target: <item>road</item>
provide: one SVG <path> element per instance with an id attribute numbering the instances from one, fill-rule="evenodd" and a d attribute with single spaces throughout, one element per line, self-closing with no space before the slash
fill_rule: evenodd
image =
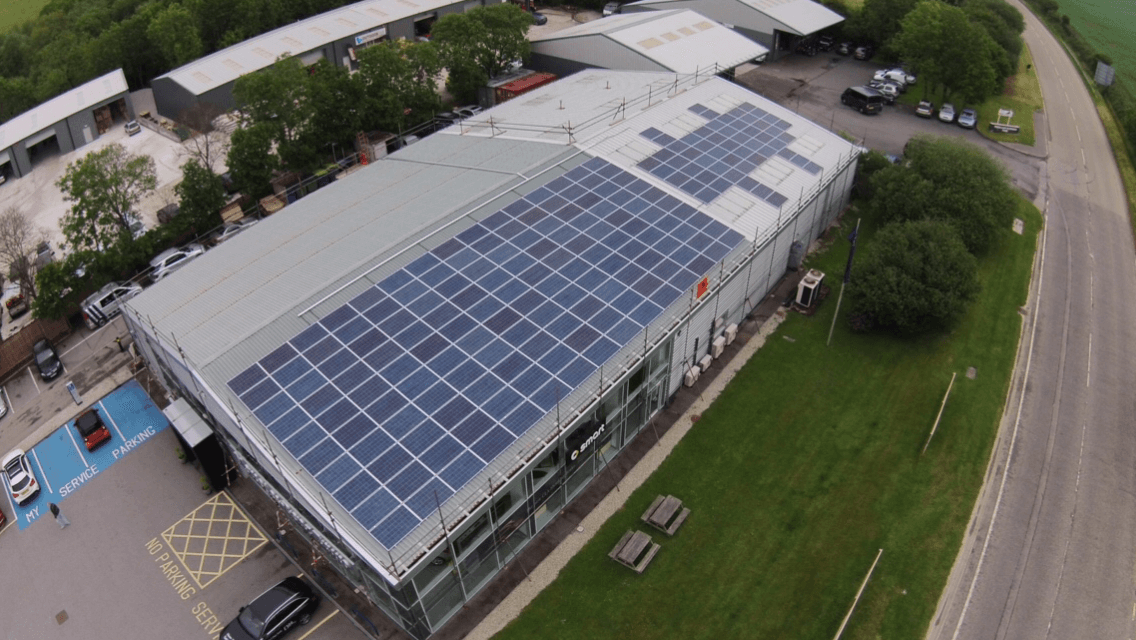
<path id="1" fill-rule="evenodd" d="M 1032 51 L 1045 98 L 1049 138 L 1044 205 L 1046 219 L 1017 367 L 993 460 L 959 556 L 928 633 L 932 640 L 972 639 L 1133 638 L 1135 613 L 1134 580 L 1136 573 L 1136 440 L 1131 433 L 1136 375 L 1136 301 L 1136 254 L 1121 181 L 1103 128 L 1078 73 L 1057 42 L 1023 6 L 1017 5 L 1028 20 L 1025 38 Z"/>

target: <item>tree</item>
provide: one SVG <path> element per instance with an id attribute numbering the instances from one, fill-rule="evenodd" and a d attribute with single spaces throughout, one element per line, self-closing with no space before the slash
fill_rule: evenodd
<path id="1" fill-rule="evenodd" d="M 19 285 L 22 293 L 30 298 L 36 298 L 36 275 L 39 264 L 36 253 L 37 247 L 47 239 L 47 231 L 37 226 L 22 210 L 15 207 L 8 207 L 0 216 L 0 258 L 8 267 L 9 277 Z"/>
<path id="2" fill-rule="evenodd" d="M 191 130 L 192 134 L 183 147 L 183 153 L 212 172 L 217 172 L 228 148 L 228 138 L 225 133 L 216 129 L 213 123 L 216 118 L 225 112 L 219 107 L 209 102 L 198 102 L 178 115 L 177 120 Z"/>
<path id="3" fill-rule="evenodd" d="M 78 277 L 75 271 L 79 264 L 78 253 L 73 253 L 62 261 L 46 264 L 37 274 L 36 279 L 39 295 L 32 300 L 31 309 L 34 317 L 44 319 L 61 319 L 66 317 L 81 303 L 83 294 L 87 288 L 82 278 Z"/>
<path id="4" fill-rule="evenodd" d="M 954 93 L 968 102 L 979 102 L 999 89 L 997 66 L 999 56 L 1005 54 L 982 28 L 972 23 L 963 9 L 940 2 L 921 2 L 902 19 L 900 29 L 891 44 L 895 52 L 919 73 L 924 85 L 924 96 L 939 86 L 945 90 L 944 100 Z"/>
<path id="5" fill-rule="evenodd" d="M 844 28 L 844 34 L 848 37 L 861 41 L 869 41 L 881 44 L 888 43 L 900 29 L 900 23 L 904 18 L 916 5 L 919 0 L 864 0 L 861 9 L 850 18 Z"/>
<path id="6" fill-rule="evenodd" d="M 111 144 L 70 164 L 56 185 L 63 191 L 63 199 L 72 205 L 61 221 L 61 230 L 73 249 L 100 249 L 112 246 L 120 240 L 129 241 L 133 207 L 157 187 L 155 163 L 151 157 L 130 155 L 120 144 Z"/>
<path id="7" fill-rule="evenodd" d="M 147 27 L 147 34 L 151 42 L 155 44 L 170 67 L 177 67 L 197 59 L 203 53 L 203 45 L 193 16 L 188 9 L 177 3 L 172 3 L 153 18 Z"/>
<path id="8" fill-rule="evenodd" d="M 363 127 L 367 129 L 379 129 L 391 132 L 400 132 L 412 125 L 430 118 L 441 109 L 441 100 L 434 84 L 442 69 L 441 60 L 433 43 L 411 43 L 399 40 L 368 47 L 359 53 L 359 72 L 357 76 L 364 96 Z"/>
<path id="9" fill-rule="evenodd" d="M 238 129 L 233 132 L 227 160 L 234 185 L 241 193 L 254 198 L 259 198 L 272 193 L 270 182 L 272 175 L 280 166 L 279 158 L 272 152 L 273 140 L 271 130 L 266 126 L 255 124 L 248 127 Z"/>
<path id="10" fill-rule="evenodd" d="M 220 210 L 225 203 L 225 193 L 221 178 L 194 160 L 190 160 L 182 167 L 183 179 L 174 189 L 178 196 L 180 209 L 177 219 L 183 224 L 193 226 L 202 232 L 221 223 Z"/>
<path id="11" fill-rule="evenodd" d="M 879 328 L 909 334 L 948 329 L 963 313 L 981 290 L 977 275 L 977 260 L 970 254 L 954 229 L 943 221 L 921 220 L 888 225 L 879 231 L 860 262 L 855 266 L 849 292 L 852 302 L 850 318 L 857 329 Z"/>
<path id="12" fill-rule="evenodd" d="M 1015 199 L 1007 171 L 983 150 L 970 144 L 951 138 L 915 137 L 905 150 L 905 163 L 878 171 L 871 180 L 873 196 L 869 205 L 879 212 L 884 222 L 928 219 L 945 221 L 955 227 L 967 248 L 976 255 L 982 254 L 988 249 L 995 234 L 1009 227 L 1015 206 Z"/>
<path id="13" fill-rule="evenodd" d="M 492 78 L 507 70 L 515 60 L 528 60 L 530 45 L 527 39 L 528 28 L 532 23 L 532 16 L 510 2 L 472 9 L 464 13 L 446 14 L 432 28 L 432 40 L 439 47 L 441 59 L 449 73 L 448 86 L 453 93 L 465 101 L 473 101 L 479 88 Z"/>

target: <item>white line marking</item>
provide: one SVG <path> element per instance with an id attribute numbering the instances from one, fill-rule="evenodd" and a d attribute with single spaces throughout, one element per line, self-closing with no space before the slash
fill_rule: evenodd
<path id="1" fill-rule="evenodd" d="M 78 343 L 77 343 L 62 353 L 59 357 L 66 355 L 76 348 L 87 342 L 90 338 L 94 337 L 112 324 L 113 320 L 101 326 Z"/>
<path id="2" fill-rule="evenodd" d="M 1092 335 L 1091 331 L 1089 335 L 1088 348 L 1087 366 L 1086 381 L 1086 387 L 1090 387 L 1091 377 L 1092 339 Z"/>
<path id="3" fill-rule="evenodd" d="M 1037 312 L 1044 279 L 1044 267 L 1047 232 L 1043 225 L 1041 248 L 1042 252 L 1038 270 L 1039 274 L 1037 296 L 1034 300 L 1034 309 L 1031 315 L 1031 326 L 1030 347 L 1023 376 L 1017 411 L 997 496 L 978 562 L 952 639 L 957 640 L 966 617 L 989 546 L 1007 481 L 1017 437 L 1020 427 L 1025 394 L 1031 368 L 1037 327 Z"/>
<path id="4" fill-rule="evenodd" d="M 336 615 L 340 611 L 337 609 L 333 611 L 322 620 L 307 631 L 304 635 L 299 637 L 297 640 L 304 640 L 308 638 L 313 633 L 329 620 Z"/>
<path id="5" fill-rule="evenodd" d="M 68 435 L 76 449 L 84 465 L 84 469 L 90 466 L 87 462 L 85 458 L 82 453 L 82 449 L 77 443 L 71 428 L 68 428 L 67 422 L 63 426 Z"/>
<path id="6" fill-rule="evenodd" d="M 41 392 L 35 380 L 35 376 L 31 366 L 29 366 L 28 369 L 30 377 L 36 389 L 37 394 Z"/>
<path id="7" fill-rule="evenodd" d="M 1083 163 L 1087 170 L 1087 161 L 1084 149 L 1082 148 L 1081 147 L 1081 152 Z"/>
<path id="8" fill-rule="evenodd" d="M 100 408 L 106 416 L 108 421 L 109 421 L 120 438 L 125 443 L 126 439 L 123 434 L 118 427 L 116 423 L 100 400 L 98 404 Z"/>
<path id="9" fill-rule="evenodd" d="M 34 449 L 30 452 L 35 459 L 36 464 L 40 471 L 40 476 L 42 480 L 47 486 L 49 493 L 53 493 L 54 491 L 51 486 L 44 471 L 42 466 Z"/>

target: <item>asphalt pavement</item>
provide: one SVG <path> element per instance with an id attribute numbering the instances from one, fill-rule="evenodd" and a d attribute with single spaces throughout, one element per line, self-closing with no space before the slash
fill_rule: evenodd
<path id="1" fill-rule="evenodd" d="M 1044 194 L 1040 199 L 1046 221 L 1022 336 L 1019 359 L 994 455 L 959 557 L 928 632 L 931 639 L 1133 638 L 1135 614 L 1134 581 L 1136 570 L 1136 441 L 1130 435 L 1136 365 L 1133 318 L 1136 310 L 1131 294 L 1136 288 L 1136 251 L 1124 191 L 1105 133 L 1082 80 L 1062 48 L 1024 7 L 1013 1 L 1027 18 L 1025 39 L 1033 54 L 1045 99 L 1049 141 Z"/>

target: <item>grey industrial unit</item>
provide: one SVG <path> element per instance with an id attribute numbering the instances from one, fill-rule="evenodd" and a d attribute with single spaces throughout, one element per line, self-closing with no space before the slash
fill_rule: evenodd
<path id="1" fill-rule="evenodd" d="M 700 363 L 718 357 L 744 318 L 785 272 L 791 245 L 817 238 L 847 204 L 860 148 L 753 93 L 721 78 L 596 70 L 580 72 L 441 131 L 308 196 L 209 252 L 129 302 L 124 317 L 143 355 L 173 393 L 184 398 L 214 427 L 242 474 L 280 504 L 293 526 L 382 610 L 415 637 L 429 637 L 475 594 L 663 408 Z"/>
<path id="2" fill-rule="evenodd" d="M 268 32 L 219 51 L 155 78 L 151 84 L 158 113 L 175 120 L 184 111 L 198 104 L 208 104 L 226 111 L 236 107 L 232 92 L 235 81 L 243 75 L 268 67 L 282 56 L 298 57 L 306 66 L 324 58 L 337 66 L 354 68 L 356 50 L 385 40 L 410 39 L 427 34 L 434 21 L 445 14 L 463 12 L 482 5 L 495 4 L 494 0 L 424 0 L 420 3 L 400 0 L 364 0 Z"/>
<path id="3" fill-rule="evenodd" d="M 31 172 L 40 157 L 73 151 L 97 139 L 112 126 L 134 118 L 134 114 L 124 73 L 120 69 L 95 79 L 56 97 L 0 125 L 0 181 L 24 176 Z"/>
<path id="4" fill-rule="evenodd" d="M 532 39 L 532 51 L 529 66 L 534 70 L 552 73 L 562 77 L 589 68 L 642 71 L 668 71 L 678 73 L 711 75 L 730 72 L 737 66 L 768 54 L 767 48 L 691 10 L 667 10 L 618 15 L 577 25 Z"/>
<path id="5" fill-rule="evenodd" d="M 770 50 L 770 59 L 775 60 L 792 51 L 799 40 L 843 21 L 843 17 L 820 4 L 811 0 L 641 0 L 622 6 L 622 13 L 676 9 L 690 9 L 728 26 L 761 44 Z"/>

